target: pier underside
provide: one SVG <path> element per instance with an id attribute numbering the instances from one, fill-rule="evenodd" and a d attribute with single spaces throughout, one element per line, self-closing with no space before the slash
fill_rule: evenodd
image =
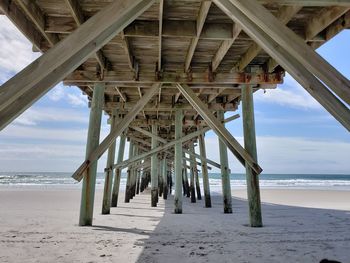
<path id="1" fill-rule="evenodd" d="M 83 186 L 80 225 L 92 225 L 92 219 L 97 160 L 104 152 L 109 151 L 102 213 L 108 214 L 110 206 L 117 206 L 121 169 L 128 167 L 127 187 L 125 201 L 129 202 L 132 197 L 151 183 L 152 197 L 150 204 L 156 207 L 159 196 L 166 197 L 171 187 L 173 173 L 175 184 L 175 213 L 182 213 L 182 193 L 188 194 L 193 202 L 201 198 L 198 176 L 199 169 L 203 176 L 205 207 L 211 207 L 208 171 L 212 166 L 221 169 L 223 181 L 224 213 L 232 213 L 227 156 L 228 148 L 246 168 L 251 226 L 262 226 L 258 176 L 262 171 L 257 160 L 254 121 L 253 93 L 260 89 L 273 89 L 282 82 L 286 71 L 292 76 L 338 121 L 350 131 L 350 81 L 314 51 L 341 31 L 350 27 L 350 1 L 302 0 L 216 0 L 212 1 L 188 0 L 136 0 L 121 1 L 73 0 L 58 1 L 52 0 L 0 0 L 0 12 L 8 17 L 32 43 L 34 51 L 44 53 L 40 58 L 0 87 L 0 128 L 5 127 L 60 81 L 69 86 L 76 86 L 89 98 L 91 111 L 86 159 L 72 177 L 80 181 L 84 179 Z M 245 143 L 242 147 L 225 127 L 225 123 L 239 117 L 224 118 L 224 113 L 235 112 L 242 102 Z M 205 132 L 212 129 L 218 136 L 220 147 L 220 165 L 206 158 L 204 139 Z M 101 143 L 99 137 L 102 111 L 110 116 L 111 132 Z M 119 145 L 117 162 L 114 162 L 115 142 L 119 135 L 124 142 Z M 126 138 L 130 143 L 128 160 L 123 159 Z M 200 155 L 195 153 L 193 144 L 199 142 Z"/>

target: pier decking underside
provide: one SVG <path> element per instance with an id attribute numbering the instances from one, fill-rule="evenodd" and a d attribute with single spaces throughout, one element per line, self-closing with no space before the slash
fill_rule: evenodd
<path id="1" fill-rule="evenodd" d="M 157 120 L 161 130 L 160 136 L 173 139 L 174 106 L 178 104 L 185 110 L 184 125 L 184 132 L 190 132 L 202 119 L 171 83 L 184 82 L 190 85 L 198 96 L 206 103 L 213 112 L 217 110 L 235 111 L 240 101 L 241 88 L 246 84 L 252 84 L 256 88 L 274 88 L 282 82 L 284 69 L 280 67 L 271 67 L 271 57 L 263 50 L 222 11 L 210 1 L 181 0 L 179 1 L 158 1 L 138 17 L 99 51 L 93 55 L 63 80 L 66 85 L 76 85 L 91 99 L 94 83 L 100 81 L 106 82 L 105 99 L 105 111 L 110 114 L 112 109 L 117 108 L 122 116 L 129 111 L 152 83 L 163 80 L 167 83 L 137 116 L 134 125 L 148 128 L 152 120 Z M 87 20 L 113 1 L 57 1 L 49 0 L 27 1 L 15 0 L 10 2 L 2 1 L 2 9 L 10 15 L 17 9 L 27 24 L 26 28 L 19 28 L 23 33 L 31 32 L 30 38 L 36 50 L 46 52 L 55 44 L 66 37 Z M 321 1 L 314 6 L 312 1 L 259 1 L 315 49 L 327 41 L 342 29 L 348 27 L 350 14 L 347 6 L 332 6 Z M 331 24 L 316 26 L 323 16 L 332 16 Z M 128 136 L 146 140 L 136 132 L 129 130 Z"/>

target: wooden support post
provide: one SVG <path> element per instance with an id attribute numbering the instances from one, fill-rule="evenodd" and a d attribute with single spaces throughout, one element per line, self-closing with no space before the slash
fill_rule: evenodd
<path id="1" fill-rule="evenodd" d="M 189 198 L 191 197 L 191 190 L 188 177 L 188 168 L 191 168 L 187 166 L 187 163 L 185 159 L 183 159 L 183 164 L 184 170 L 183 177 L 184 175 L 185 190 L 186 190 L 184 195 Z"/>
<path id="2" fill-rule="evenodd" d="M 152 207 L 156 207 L 157 206 L 158 196 L 158 158 L 157 154 L 153 154 L 151 157 L 151 205 Z M 155 124 L 153 124 L 152 127 L 152 133 L 156 135 L 157 135 L 158 126 Z M 152 149 L 156 148 L 158 145 L 158 141 L 154 138 L 152 138 Z"/>
<path id="3" fill-rule="evenodd" d="M 130 164 L 127 171 L 127 179 L 126 183 L 125 198 L 125 203 L 129 203 L 131 198 L 131 191 L 132 169 L 131 164 Z M 133 144 L 131 140 L 129 143 L 129 159 L 133 157 Z"/>
<path id="4" fill-rule="evenodd" d="M 136 167 L 134 167 L 132 168 L 131 179 L 131 185 L 130 190 L 131 194 L 130 199 L 134 199 L 133 198 L 136 194 L 136 183 L 137 175 L 137 171 Z M 133 148 L 133 156 L 137 156 L 138 154 L 138 148 L 134 143 Z M 137 163 L 136 164 L 137 166 Z"/>
<path id="5" fill-rule="evenodd" d="M 224 126 L 211 112 L 205 104 L 198 98 L 190 87 L 184 84 L 177 83 L 177 87 L 192 106 L 203 118 L 213 130 L 221 139 L 242 164 L 245 166 L 246 162 L 258 175 L 262 172 L 261 168 L 238 142 Z"/>
<path id="6" fill-rule="evenodd" d="M 168 173 L 167 167 L 167 163 L 166 158 L 165 156 L 162 160 L 162 169 L 163 185 L 163 199 L 166 200 L 168 195 L 168 178 L 167 171 Z"/>
<path id="7" fill-rule="evenodd" d="M 230 177 L 230 173 L 228 161 L 227 148 L 224 142 L 219 138 L 220 161 L 221 165 L 222 188 L 223 195 L 224 213 L 232 213 L 232 199 L 231 192 Z M 224 120 L 224 112 L 222 111 L 218 111 L 217 116 L 220 121 Z"/>
<path id="8" fill-rule="evenodd" d="M 184 169 L 185 169 L 183 166 L 181 173 L 182 179 L 182 183 L 183 195 L 184 197 L 187 193 L 187 191 L 185 183 L 184 174 Z"/>
<path id="9" fill-rule="evenodd" d="M 174 206 L 174 210 L 175 214 L 181 214 L 182 212 L 182 143 L 178 141 L 175 145 L 175 158 L 174 162 L 175 174 L 175 187 Z M 175 114 L 175 140 L 179 140 L 182 136 L 182 126 L 183 114 L 182 110 L 178 109 L 176 109 Z"/>
<path id="10" fill-rule="evenodd" d="M 113 177 L 113 169 L 111 169 L 112 165 L 114 164 L 115 158 L 115 154 L 116 142 L 115 142 L 109 147 L 108 152 L 107 161 L 105 175 L 104 190 L 103 195 L 102 210 L 102 214 L 110 214 L 111 200 L 111 196 Z M 113 129 L 117 124 L 118 120 L 117 121 L 118 118 L 116 110 L 114 110 L 111 117 L 111 132 Z"/>
<path id="11" fill-rule="evenodd" d="M 105 83 L 95 83 L 91 105 L 88 135 L 86 149 L 86 156 L 88 156 L 99 144 L 102 113 L 104 101 L 104 97 Z M 92 226 L 95 189 L 97 166 L 97 161 L 94 161 L 86 171 L 86 175 L 83 181 L 80 211 L 79 226 Z"/>
<path id="12" fill-rule="evenodd" d="M 163 168 L 163 164 L 162 160 L 158 160 L 159 165 L 158 180 L 158 191 L 159 197 L 162 197 L 163 193 L 163 178 L 162 174 Z"/>
<path id="13" fill-rule="evenodd" d="M 197 197 L 198 200 L 202 200 L 200 187 L 199 176 L 197 167 L 197 163 L 195 166 L 194 164 L 194 169 L 195 185 L 196 189 Z M 191 146 L 190 151 L 193 153 L 195 153 L 194 143 L 192 143 Z M 192 155 L 193 159 L 191 159 L 195 161 L 195 157 L 196 156 Z"/>
<path id="14" fill-rule="evenodd" d="M 168 195 L 171 195 L 172 191 L 173 181 L 172 179 L 173 175 L 172 177 L 173 173 L 173 169 L 172 168 L 169 172 L 168 170 L 168 180 L 167 178 L 168 182 Z"/>
<path id="15" fill-rule="evenodd" d="M 55 85 L 80 65 L 94 52 L 98 50 L 112 39 L 123 29 L 153 4 L 155 0 L 139 0 L 125 2 L 125 1 L 118 0 L 113 2 L 95 15 L 80 27 L 23 70 L 1 86 L 0 91 L 0 130 L 7 126 L 13 120 L 23 112 L 47 92 Z"/>
<path id="16" fill-rule="evenodd" d="M 210 208 L 211 206 L 211 202 L 210 189 L 208 172 L 207 165 L 206 161 L 202 160 L 202 166 L 201 164 L 202 171 L 203 183 L 205 202 L 205 206 L 206 208 Z M 206 158 L 206 153 L 205 142 L 204 138 L 205 134 L 204 133 L 200 135 L 199 136 L 199 142 L 200 156 L 203 156 L 201 157 Z"/>
<path id="17" fill-rule="evenodd" d="M 190 193 L 191 203 L 196 203 L 195 186 L 195 176 L 196 162 L 194 157 L 192 156 L 191 155 L 190 170 Z M 191 142 L 190 150 L 191 150 L 193 143 Z M 185 163 L 187 162 L 185 161 L 184 161 Z M 186 167 L 185 169 L 187 170 Z"/>
<path id="18" fill-rule="evenodd" d="M 117 207 L 119 192 L 120 185 L 121 175 L 122 168 L 116 168 L 115 171 L 115 175 L 113 187 L 112 196 L 111 206 L 113 207 Z M 119 147 L 118 152 L 117 163 L 119 163 L 123 161 L 125 147 L 126 137 L 123 133 L 120 137 Z"/>
<path id="19" fill-rule="evenodd" d="M 250 85 L 246 85 L 242 90 L 242 106 L 243 118 L 244 140 L 245 149 L 250 153 L 253 158 L 257 161 L 256 135 L 255 132 L 254 108 L 253 97 L 253 90 Z M 259 183 L 259 179 L 257 174 L 248 166 L 246 166 L 246 174 L 247 186 L 248 198 L 250 221 L 250 225 L 253 227 L 262 227 L 263 225 L 262 220 L 261 205 Z"/>
<path id="20" fill-rule="evenodd" d="M 146 172 L 144 168 L 142 171 L 141 179 L 140 192 L 143 192 L 146 187 Z"/>
<path id="21" fill-rule="evenodd" d="M 141 174 L 141 170 L 137 170 L 137 175 L 136 190 L 136 194 L 139 194 L 140 192 L 140 184 Z"/>

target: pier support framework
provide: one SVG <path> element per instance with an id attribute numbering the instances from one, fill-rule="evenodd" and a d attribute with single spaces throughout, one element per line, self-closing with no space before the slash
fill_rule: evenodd
<path id="1" fill-rule="evenodd" d="M 242 88 L 242 104 L 243 120 L 244 142 L 245 148 L 252 157 L 257 161 L 257 154 L 256 139 L 255 128 L 254 111 L 253 94 L 253 90 L 250 85 L 246 85 L 246 86 Z M 262 224 L 261 202 L 260 197 L 259 176 L 248 166 L 246 166 L 246 173 L 247 189 L 249 210 L 250 224 L 253 227 L 262 227 L 263 223 Z"/>
<path id="2" fill-rule="evenodd" d="M 91 104 L 89 124 L 87 141 L 86 148 L 86 155 L 87 157 L 96 149 L 99 144 L 101 125 L 102 112 L 104 101 L 104 93 L 105 87 L 104 83 L 97 83 L 94 87 L 94 91 Z M 83 181 L 80 211 L 79 226 L 92 226 L 93 216 L 94 201 L 97 167 L 97 160 L 95 160 L 86 171 L 86 174 Z"/>
<path id="3" fill-rule="evenodd" d="M 72 177 L 80 182 L 83 178 L 79 225 L 92 225 L 97 161 L 108 148 L 108 158 L 105 172 L 106 176 L 102 208 L 102 214 L 108 214 L 111 208 L 117 205 L 122 169 L 128 165 L 128 174 L 125 200 L 128 202 L 151 182 L 151 204 L 156 207 L 160 195 L 167 199 L 167 175 L 170 159 L 174 158 L 175 182 L 175 213 L 182 213 L 182 182 L 185 194 L 195 201 L 195 186 L 197 191 L 197 199 L 201 199 L 196 158 L 201 161 L 205 201 L 206 208 L 211 206 L 207 163 L 221 169 L 225 213 L 232 212 L 229 168 L 227 154 L 227 148 L 232 152 L 246 169 L 250 225 L 254 227 L 262 226 L 261 206 L 258 175 L 263 171 L 257 161 L 256 140 L 254 118 L 253 93 L 259 89 L 272 88 L 281 83 L 286 69 L 337 121 L 350 131 L 350 81 L 313 50 L 326 42 L 342 30 L 350 27 L 350 1 L 292 1 L 226 0 L 202 1 L 196 21 L 187 21 L 180 13 L 176 26 L 170 20 L 163 28 L 164 1 L 144 0 L 127 1 L 115 0 L 108 6 L 100 1 L 102 9 L 85 22 L 84 7 L 77 2 L 71 11 L 73 20 L 68 16 L 64 19 L 57 19 L 58 14 L 46 14 L 44 1 L 0 1 L 0 11 L 9 17 L 43 55 L 0 87 L 0 130 L 5 127 L 55 85 L 64 79 L 65 84 L 78 86 L 91 100 L 91 109 L 85 160 Z M 225 111 L 235 111 L 242 100 L 243 109 L 244 149 L 223 124 Z M 220 165 L 206 159 L 204 135 L 211 128 L 219 137 Z M 213 2 L 224 14 L 215 14 L 233 22 L 220 25 L 205 25 Z M 203 65 L 202 59 L 194 59 L 198 42 L 205 49 L 215 48 L 209 67 Z M 112 118 L 110 134 L 99 144 L 102 109 Z M 155 24 L 138 17 L 155 4 L 159 4 L 159 21 Z M 247 51 L 242 53 L 234 47 L 236 39 L 241 39 L 243 31 L 251 46 L 245 46 Z M 190 147 L 190 187 L 188 187 L 187 162 L 183 155 Z M 123 161 L 126 134 L 130 140 L 129 160 Z M 114 164 L 115 144 L 117 136 L 121 136 L 117 163 Z M 201 155 L 199 159 L 194 153 L 193 143 L 198 137 Z M 178 50 L 188 42 L 188 38 L 192 38 L 187 54 L 183 56 Z M 230 66 L 232 72 L 227 73 L 226 66 L 234 55 L 240 59 Z M 125 52 L 125 58 L 109 54 L 110 44 L 116 52 Z M 185 57 L 183 70 L 174 73 L 173 69 L 179 66 L 181 57 Z M 134 135 L 141 130 L 138 124 L 142 126 L 142 135 L 152 133 L 152 141 L 146 140 L 140 134 Z M 114 125 L 115 110 L 118 110 L 118 125 Z M 165 49 L 169 60 L 162 60 L 162 53 Z M 223 41 L 217 45 L 204 43 L 208 41 Z M 162 41 L 163 36 L 178 40 L 174 41 Z M 197 125 L 206 127 L 193 132 Z M 116 168 L 112 191 L 113 168 Z M 151 132 L 143 130 L 158 126 Z M 179 22 L 189 27 L 179 28 Z M 156 60 L 150 59 L 154 54 L 158 54 Z M 260 51 L 266 60 L 261 62 Z M 133 46 L 129 41 L 128 37 L 133 37 Z M 156 43 L 150 44 L 153 38 L 157 38 Z M 239 50 L 244 50 L 239 40 Z M 147 45 L 139 39 L 147 39 Z M 121 70 L 120 65 L 129 65 Z M 196 5 L 184 7 L 190 9 Z M 306 26 L 303 21 L 310 21 Z M 303 31 L 300 38 L 299 31 Z"/>
<path id="4" fill-rule="evenodd" d="M 175 145 L 175 157 L 174 161 L 175 175 L 175 187 L 174 206 L 174 210 L 175 214 L 181 214 L 182 212 L 182 176 L 182 154 L 183 156 L 182 149 L 182 143 L 178 141 Z M 176 109 L 175 114 L 175 140 L 179 140 L 182 136 L 182 125 L 183 113 L 181 109 Z"/>

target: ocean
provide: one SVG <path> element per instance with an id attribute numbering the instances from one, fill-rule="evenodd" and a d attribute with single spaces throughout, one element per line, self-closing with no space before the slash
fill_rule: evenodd
<path id="1" fill-rule="evenodd" d="M 260 188 L 279 189 L 291 188 L 300 189 L 313 189 L 336 190 L 350 190 L 350 174 L 269 174 L 262 174 L 260 177 Z M 40 187 L 45 188 L 52 187 L 77 188 L 81 187 L 81 183 L 76 182 L 75 180 L 71 178 L 72 173 L 65 173 L 43 172 L 36 173 L 30 172 L 26 173 L 20 172 L 0 172 L 0 187 L 4 187 L 8 188 L 15 187 L 23 188 L 28 187 Z M 240 189 L 246 187 L 245 174 L 231 174 L 231 185 L 232 189 Z M 211 192 L 221 192 L 221 178 L 220 173 L 209 173 Z M 103 188 L 104 180 L 104 173 L 98 173 L 97 178 L 97 188 Z M 122 190 L 125 186 L 126 180 L 126 174 L 122 174 L 121 184 Z"/>

